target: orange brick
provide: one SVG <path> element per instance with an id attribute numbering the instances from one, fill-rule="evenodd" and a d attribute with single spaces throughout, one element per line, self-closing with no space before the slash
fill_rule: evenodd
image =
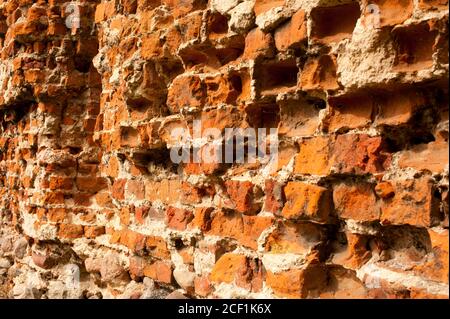
<path id="1" fill-rule="evenodd" d="M 333 188 L 333 199 L 336 212 L 340 218 L 357 220 L 363 222 L 369 222 L 379 220 L 380 214 L 380 206 L 376 198 L 372 185 L 367 183 L 358 183 L 352 184 L 346 183 L 342 183 Z"/>
<path id="2" fill-rule="evenodd" d="M 327 175 L 330 171 L 330 148 L 331 144 L 328 137 L 316 137 L 309 139 L 303 140 L 300 144 L 300 150 L 298 154 L 295 159 L 294 172 L 300 174 Z"/>
<path id="3" fill-rule="evenodd" d="M 381 222 L 385 225 L 404 225 L 408 224 L 413 226 L 422 227 L 430 227 L 436 223 L 438 211 L 438 203 L 437 199 L 434 195 L 434 187 L 430 178 L 426 176 L 418 179 L 412 179 L 392 181 L 394 189 L 394 195 L 384 200 L 381 209 Z"/>
<path id="4" fill-rule="evenodd" d="M 84 227 L 80 225 L 70 224 L 60 224 L 59 227 L 58 236 L 61 238 L 70 239 L 74 239 L 82 237 L 84 233 L 83 228 Z"/>
<path id="5" fill-rule="evenodd" d="M 189 210 L 181 208 L 177 208 L 172 206 L 169 206 L 166 211 L 167 219 L 167 225 L 171 228 L 179 230 L 184 230 L 194 217 L 192 212 Z"/>
<path id="6" fill-rule="evenodd" d="M 328 189 L 320 186 L 308 184 L 301 182 L 288 182 L 284 189 L 286 201 L 282 211 L 282 216 L 288 219 L 308 219 L 326 223 L 331 212 L 331 207 L 330 203 L 331 197 Z"/>
<path id="7" fill-rule="evenodd" d="M 277 28 L 274 34 L 275 44 L 278 50 L 281 51 L 299 46 L 303 41 L 307 40 L 307 23 L 304 10 L 299 10 L 292 16 L 291 20 L 281 26 Z"/>

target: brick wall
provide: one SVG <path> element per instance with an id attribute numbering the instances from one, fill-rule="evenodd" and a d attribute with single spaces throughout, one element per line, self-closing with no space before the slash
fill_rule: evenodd
<path id="1" fill-rule="evenodd" d="M 184 296 L 195 298 L 448 298 L 448 0 L 367 0 L 355 1 L 321 0 L 140 0 L 78 1 L 76 6 L 65 0 L 0 0 L 0 296 L 15 298 L 168 298 Z M 278 128 L 278 168 L 271 172 L 265 163 L 173 163 L 170 158 L 173 128 L 183 128 L 192 132 L 194 120 L 200 120 L 203 128 Z"/>

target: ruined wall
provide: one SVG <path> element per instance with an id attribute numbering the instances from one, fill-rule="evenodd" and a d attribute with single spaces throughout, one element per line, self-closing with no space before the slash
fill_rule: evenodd
<path id="1" fill-rule="evenodd" d="M 0 296 L 14 298 L 162 298 L 183 294 L 192 298 L 282 298 L 448 298 L 448 0 L 112 0 L 108 1 L 0 0 Z M 264 163 L 172 163 L 169 148 L 177 142 L 171 134 L 175 127 L 193 131 L 193 120 L 200 120 L 203 128 L 278 128 L 278 163 L 275 173 Z M 204 146 L 205 139 L 193 143 Z"/>

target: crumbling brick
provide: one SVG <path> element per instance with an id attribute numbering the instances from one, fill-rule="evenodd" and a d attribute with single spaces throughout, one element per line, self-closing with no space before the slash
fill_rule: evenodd
<path id="1" fill-rule="evenodd" d="M 209 298 L 448 298 L 448 79 L 448 0 L 301 1 L 267 0 L 145 0 L 45 1 L 13 0 L 0 4 L 0 262 L 0 298 Z M 194 156 L 203 158 L 212 141 L 233 144 L 233 152 L 243 145 L 246 161 L 224 162 L 226 146 L 211 156 L 219 162 L 193 162 Z M 251 137 L 238 142 L 225 133 L 230 129 L 258 129 L 259 155 L 277 155 L 277 161 L 268 163 L 265 156 L 249 163 Z M 80 266 L 82 289 L 54 289 L 66 285 L 67 267 Z M 180 143 L 189 154 L 181 163 L 174 161 L 174 146 Z M 79 8 L 80 19 L 71 20 L 70 5 Z M 174 129 L 184 129 L 183 136 L 172 136 Z"/>

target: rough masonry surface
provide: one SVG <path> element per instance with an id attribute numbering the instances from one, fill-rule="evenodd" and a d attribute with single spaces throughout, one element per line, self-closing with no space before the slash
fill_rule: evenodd
<path id="1" fill-rule="evenodd" d="M 448 0 L 96 0 L 0 0 L 0 297 L 14 298 L 448 298 L 448 213 Z M 194 120 L 200 120 L 203 128 L 278 128 L 279 160 L 276 172 L 267 170 L 264 163 L 172 163 L 170 156 L 174 128 L 191 129 Z"/>

